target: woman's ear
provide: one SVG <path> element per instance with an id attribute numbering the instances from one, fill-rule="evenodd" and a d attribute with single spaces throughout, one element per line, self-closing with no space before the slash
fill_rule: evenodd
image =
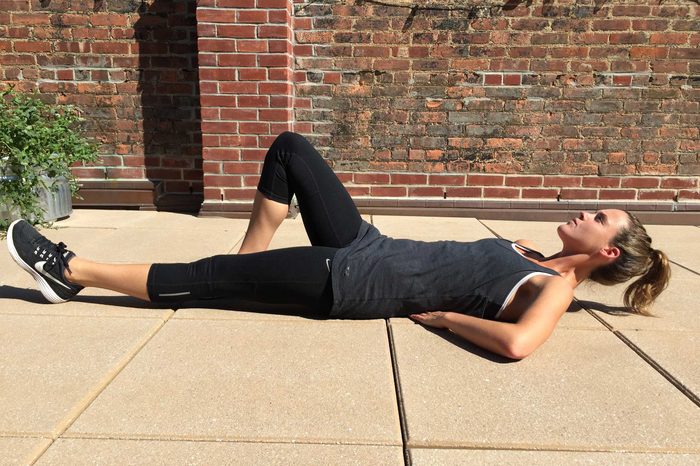
<path id="1" fill-rule="evenodd" d="M 615 260 L 619 257 L 621 253 L 620 249 L 614 246 L 609 246 L 600 250 L 601 255 L 607 259 L 611 260 Z"/>

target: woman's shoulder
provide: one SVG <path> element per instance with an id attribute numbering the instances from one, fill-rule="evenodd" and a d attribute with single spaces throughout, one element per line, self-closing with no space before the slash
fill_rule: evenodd
<path id="1" fill-rule="evenodd" d="M 514 241 L 514 242 L 519 245 L 523 246 L 529 249 L 538 250 L 539 250 L 538 246 L 532 241 L 527 239 L 518 239 Z"/>

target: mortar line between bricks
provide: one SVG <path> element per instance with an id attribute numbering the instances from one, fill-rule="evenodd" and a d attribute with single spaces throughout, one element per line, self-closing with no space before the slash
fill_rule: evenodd
<path id="1" fill-rule="evenodd" d="M 51 441 L 47 446 L 36 454 L 36 457 L 31 460 L 30 466 L 34 465 L 53 444 L 55 440 L 61 437 L 89 407 L 94 401 L 129 364 L 152 339 L 173 316 L 175 312 L 172 312 L 155 328 L 143 339 L 141 343 L 136 345 L 136 349 L 126 356 L 117 366 L 113 373 L 106 376 L 106 380 L 102 380 L 98 381 L 98 387 L 93 393 L 89 393 L 83 400 L 79 401 L 78 406 L 72 410 L 64 419 L 58 422 L 58 432 L 51 435 Z M 62 423 L 66 425 L 61 427 Z M 83 404 L 82 408 L 78 407 Z"/>
<path id="2" fill-rule="evenodd" d="M 402 441 L 402 447 L 405 466 L 412 466 L 412 461 L 410 451 L 408 448 L 408 428 L 405 415 L 405 409 L 403 401 L 402 392 L 398 370 L 398 366 L 396 356 L 395 345 L 393 335 L 393 331 L 390 319 L 385 319 L 391 359 L 393 377 L 394 381 L 400 425 Z"/>
<path id="3" fill-rule="evenodd" d="M 700 407 L 700 397 L 692 392 L 689 388 L 684 385 L 650 356 L 618 330 L 616 330 L 608 323 L 594 312 L 577 301 L 577 303 L 591 315 L 605 326 L 608 330 L 625 344 L 648 364 L 667 380 L 697 406 Z"/>

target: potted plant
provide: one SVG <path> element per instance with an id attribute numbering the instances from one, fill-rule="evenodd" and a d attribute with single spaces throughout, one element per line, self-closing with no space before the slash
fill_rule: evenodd
<path id="1" fill-rule="evenodd" d="M 15 218 L 24 218 L 34 223 L 43 223 L 70 215 L 72 208 L 71 198 L 78 191 L 78 183 L 69 168 L 77 162 L 92 162 L 98 158 L 97 146 L 81 135 L 81 125 L 84 120 L 74 106 L 46 104 L 38 98 L 38 94 L 26 95 L 14 91 L 13 86 L 0 91 L 0 230 L 4 231 Z"/>

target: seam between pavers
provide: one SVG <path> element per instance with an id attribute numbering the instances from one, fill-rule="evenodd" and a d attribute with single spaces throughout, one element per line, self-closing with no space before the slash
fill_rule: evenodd
<path id="1" fill-rule="evenodd" d="M 247 233 L 247 229 L 241 233 L 236 241 L 226 254 L 232 254 L 232 252 L 240 242 L 241 244 L 244 238 Z"/>
<path id="2" fill-rule="evenodd" d="M 491 228 L 480 219 L 476 219 L 479 223 L 489 231 L 495 236 L 500 239 L 503 239 L 503 237 L 494 230 Z"/>
<path id="3" fill-rule="evenodd" d="M 63 419 L 58 422 L 56 427 L 51 434 L 51 442 L 33 458 L 30 465 L 35 464 L 41 457 L 53 444 L 57 438 L 60 438 L 90 405 L 123 370 L 133 359 L 159 331 L 172 316 L 173 311 L 147 333 L 137 344 L 132 351 L 127 351 L 125 356 L 115 365 L 114 369 L 110 371 L 97 382 L 96 387 L 90 390 L 86 396 L 75 405 Z"/>
<path id="4" fill-rule="evenodd" d="M 573 447 L 558 447 L 554 445 L 548 445 L 534 444 L 530 447 L 522 444 L 518 445 L 508 444 L 500 445 L 492 444 L 488 445 L 474 444 L 444 444 L 438 445 L 426 444 L 410 445 L 410 449 L 433 450 L 458 450 L 481 451 L 505 451 L 538 452 L 563 452 L 586 453 L 615 453 L 624 454 L 628 453 L 641 454 L 649 453 L 662 454 L 686 454 L 695 455 L 700 453 L 700 449 L 658 449 L 646 447 L 639 448 L 627 447 L 623 449 L 617 447 L 608 449 L 592 447 L 590 448 L 583 447 L 579 448 Z"/>
<path id="5" fill-rule="evenodd" d="M 689 272 L 690 272 L 696 275 L 700 276 L 700 272 L 698 272 L 683 265 L 673 260 L 669 259 L 669 261 L 677 266 L 682 268 Z"/>
<path id="6" fill-rule="evenodd" d="M 307 324 L 313 322 L 342 324 L 347 325 L 376 325 L 377 322 L 385 319 L 336 319 L 332 318 L 322 319 L 315 319 L 311 318 L 305 319 L 303 317 L 283 314 L 265 313 L 264 316 L 274 316 L 270 318 L 249 316 L 221 317 L 212 316 L 200 317 L 192 317 L 186 316 L 180 317 L 176 317 L 175 320 L 219 321 L 255 321 L 262 322 L 273 321 L 289 323 Z M 250 312 L 252 311 L 238 310 L 234 309 L 222 312 L 230 312 L 234 314 L 238 312 Z M 204 310 L 220 310 L 218 309 L 200 308 Z M 278 316 L 281 318 L 276 318 Z"/>
<path id="7" fill-rule="evenodd" d="M 117 230 L 125 227 L 114 227 L 92 226 L 55 226 L 57 227 L 52 227 L 40 230 L 40 232 L 55 230 L 55 231 L 62 230 L 74 229 L 79 230 L 83 229 L 102 230 Z"/>
<path id="8" fill-rule="evenodd" d="M 399 374 L 392 327 L 390 319 L 385 319 L 388 340 L 390 352 L 391 363 L 395 389 L 402 441 L 402 447 L 405 466 L 412 466 L 412 460 L 410 452 L 407 446 L 408 444 L 408 425 L 406 421 L 405 411 Z"/>
<path id="9" fill-rule="evenodd" d="M 43 313 L 17 312 L 6 312 L 0 311 L 0 315 L 5 316 L 28 316 L 35 317 L 33 316 L 50 317 L 62 317 L 85 318 L 97 318 L 101 319 L 105 318 L 118 319 L 135 319 L 156 320 L 160 320 L 166 317 L 164 312 L 152 317 L 139 315 L 130 316 L 122 315 L 100 315 L 76 314 L 50 313 L 45 314 Z M 166 311 L 173 312 L 172 309 L 164 309 L 161 311 Z"/>
<path id="10" fill-rule="evenodd" d="M 696 406 L 700 407 L 700 398 L 651 357 L 638 346 L 626 337 L 624 334 L 617 330 L 610 324 L 601 317 L 597 315 L 591 310 L 579 303 L 578 304 L 585 310 L 607 328 L 614 335 L 618 338 L 667 380 L 683 394 L 693 402 Z"/>
<path id="11" fill-rule="evenodd" d="M 247 437 L 192 435 L 193 436 L 177 435 L 131 434 L 127 435 L 113 434 L 75 433 L 66 433 L 59 438 L 62 439 L 82 439 L 156 441 L 208 442 L 227 443 L 242 443 L 285 444 L 333 445 L 379 446 L 400 448 L 402 445 L 393 441 L 383 442 L 369 439 L 347 440 L 332 438 L 319 438 L 315 439 L 288 437 Z"/>

